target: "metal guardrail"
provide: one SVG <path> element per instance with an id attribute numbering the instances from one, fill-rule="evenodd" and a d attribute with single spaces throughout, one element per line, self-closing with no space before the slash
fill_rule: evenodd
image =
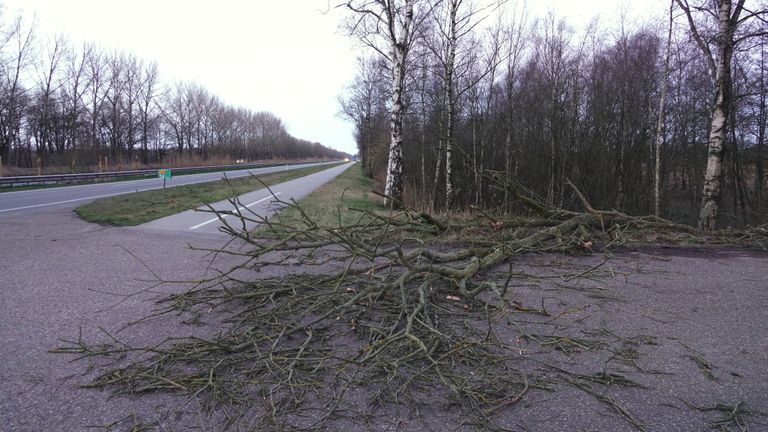
<path id="1" fill-rule="evenodd" d="M 93 181 L 105 179 L 116 179 L 140 177 L 153 177 L 157 176 L 158 169 L 151 170 L 137 170 L 113 172 L 90 173 L 74 174 L 59 174 L 35 176 L 22 176 L 0 177 L 0 187 L 10 187 L 19 185 L 71 183 Z M 228 165 L 220 165 L 196 167 L 176 168 L 172 168 L 173 174 L 188 174 L 200 172 L 222 171 L 292 165 L 308 164 L 313 162 L 302 162 L 298 163 L 259 163 Z"/>

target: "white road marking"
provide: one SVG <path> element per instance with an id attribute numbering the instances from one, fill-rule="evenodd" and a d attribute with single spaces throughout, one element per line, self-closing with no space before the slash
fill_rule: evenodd
<path id="1" fill-rule="evenodd" d="M 130 184 L 155 181 L 160 181 L 155 177 L 147 177 L 147 178 L 135 180 L 98 182 L 86 184 L 65 184 L 44 188 L 15 191 L 2 192 L 3 195 L 43 192 L 53 192 L 62 188 L 67 188 L 73 190 L 92 187 L 122 187 Z M 284 168 L 280 167 L 267 167 L 265 168 L 257 168 L 244 170 L 228 171 L 193 174 L 188 176 L 202 176 L 208 174 L 221 174 L 226 173 L 229 178 L 242 177 L 252 175 L 258 175 L 271 173 Z M 175 178 L 176 182 L 166 185 L 169 187 L 210 182 L 222 179 L 224 177 L 214 178 L 204 177 L 199 179 L 195 178 L 185 178 L 189 175 L 183 175 Z M 19 209 L 28 208 L 32 207 L 19 207 Z M 3 211 L 9 211 L 15 209 L 7 209 Z"/>
<path id="2" fill-rule="evenodd" d="M 108 197 L 126 194 L 134 192 L 140 192 L 152 190 L 161 189 L 162 186 L 142 188 L 129 191 L 91 196 L 67 200 L 38 204 L 4 209 L 0 209 L 0 213 L 43 207 Z M 138 180 L 132 180 L 121 182 L 115 182 L 95 183 L 84 185 L 75 185 L 47 188 L 19 191 L 1 192 L 0 196 L 11 194 L 38 192 L 55 192 L 61 189 L 77 189 L 100 186 L 124 186 L 128 184 L 146 182 L 153 180 L 153 178 Z M 316 166 L 321 164 L 297 165 L 258 168 L 250 170 L 244 174 L 239 170 L 231 173 L 238 173 L 238 177 L 250 175 L 254 175 L 265 174 L 281 170 L 298 169 L 296 168 Z M 192 181 L 182 181 L 172 186 L 177 186 L 210 182 L 216 180 L 204 179 L 193 179 L 191 175 L 187 180 L 194 180 Z M 252 202 L 249 206 L 257 204 Z"/>
<path id="3" fill-rule="evenodd" d="M 61 201 L 25 206 L 6 209 L 0 209 L 0 213 L 55 205 L 87 200 L 95 199 L 151 190 L 162 189 L 162 186 L 154 186 L 156 187 L 141 188 L 129 191 L 91 196 Z M 109 183 L 97 183 L 85 185 L 77 185 L 52 188 L 45 188 L 21 191 L 4 192 L 0 195 L 35 192 L 51 192 L 63 188 L 82 188 L 96 186 L 102 186 L 112 187 L 119 186 L 123 187 L 129 184 L 134 183 L 147 182 L 156 179 L 148 179 Z M 205 179 L 191 179 L 191 182 L 181 182 L 168 187 L 196 184 L 211 182 L 217 180 Z M 252 175 L 253 173 L 250 172 L 230 177 L 231 178 Z"/>
<path id="4" fill-rule="evenodd" d="M 262 199 L 256 201 L 247 205 L 238 208 L 238 210 L 242 210 L 277 196 L 281 194 L 281 192 L 275 192 L 274 194 Z M 190 230 L 194 230 L 201 227 L 221 219 L 229 215 L 225 215 L 223 216 L 217 216 L 217 217 L 199 224 L 189 228 Z"/>

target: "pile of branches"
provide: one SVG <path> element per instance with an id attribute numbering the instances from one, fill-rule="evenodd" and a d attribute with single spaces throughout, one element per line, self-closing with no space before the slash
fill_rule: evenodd
<path id="1" fill-rule="evenodd" d="M 473 222 L 454 223 L 412 210 L 384 213 L 357 209 L 357 222 L 323 227 L 294 202 L 279 202 L 299 213 L 300 222 L 285 223 L 277 216 L 267 219 L 245 211 L 218 212 L 225 232 L 249 247 L 213 252 L 243 255 L 243 263 L 193 288 L 161 300 L 156 315 L 183 313 L 201 317 L 217 311 L 223 327 L 214 337 L 173 338 L 148 347 L 133 347 L 115 340 L 105 344 L 90 344 L 78 339 L 55 351 L 79 354 L 82 358 L 116 357 L 120 360 L 100 368 L 88 386 L 135 394 L 162 391 L 176 392 L 202 401 L 211 410 L 225 415 L 224 423 L 263 430 L 386 429 L 404 419 L 439 429 L 442 420 L 425 414 L 443 410 L 468 427 L 492 428 L 500 410 L 520 402 L 530 390 L 552 388 L 551 374 L 531 372 L 546 370 L 498 333 L 499 326 L 517 326 L 513 315 L 548 313 L 510 300 L 509 287 L 521 275 L 512 271 L 514 260 L 527 253 L 552 251 L 582 254 L 663 234 L 678 241 L 705 243 L 720 241 L 719 237 L 705 237 L 692 228 L 654 217 L 634 217 L 619 212 L 594 210 L 580 193 L 585 211 L 575 212 L 549 208 L 534 201 L 526 202 L 538 216 L 530 218 L 500 218 L 482 213 Z M 739 242 L 765 248 L 767 238 L 765 226 L 743 233 Z M 585 389 L 597 379 L 570 375 Z M 245 227 L 254 222 L 261 224 L 258 237 Z M 625 411 L 624 416 L 638 428 L 643 427 Z M 525 328 L 515 327 L 516 335 L 526 336 Z"/>

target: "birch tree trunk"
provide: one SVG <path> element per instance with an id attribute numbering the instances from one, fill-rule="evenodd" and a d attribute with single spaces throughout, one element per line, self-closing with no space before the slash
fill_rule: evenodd
<path id="1" fill-rule="evenodd" d="M 398 36 L 396 12 L 393 2 L 389 3 L 387 12 L 389 16 L 390 33 L 392 37 L 391 50 L 392 82 L 392 101 L 390 125 L 391 129 L 391 138 L 389 150 L 385 188 L 385 194 L 389 197 L 384 204 L 391 208 L 398 208 L 402 206 L 403 194 L 402 153 L 403 107 L 403 97 L 406 62 L 409 44 L 409 36 L 413 13 L 414 0 L 407 0 L 401 29 Z"/>
<path id="2" fill-rule="evenodd" d="M 711 231 L 715 229 L 717 222 L 721 197 L 723 170 L 723 157 L 731 100 L 731 63 L 734 47 L 734 36 L 745 0 L 737 0 L 736 7 L 732 14 L 732 0 L 716 0 L 717 11 L 718 31 L 714 40 L 718 55 L 714 56 L 697 29 L 687 0 L 675 0 L 684 11 L 688 20 L 694 38 L 706 57 L 715 81 L 716 93 L 711 120 L 709 133 L 707 166 L 705 171 L 703 189 L 699 218 L 699 226 L 702 230 Z"/>
<path id="3" fill-rule="evenodd" d="M 452 173 L 452 151 L 453 147 L 455 124 L 455 111 L 454 88 L 453 77 L 455 64 L 457 37 L 456 30 L 457 24 L 456 19 L 457 11 L 461 2 L 457 0 L 453 0 L 450 5 L 447 61 L 445 69 L 445 87 L 447 116 L 445 155 L 445 179 L 446 183 L 445 194 L 445 206 L 446 210 L 451 210 L 453 192 Z"/>
<path id="4" fill-rule="evenodd" d="M 731 0 L 720 0 L 718 18 L 719 24 L 718 47 L 718 58 L 715 78 L 717 92 L 712 115 L 709 137 L 707 166 L 705 174 L 701 207 L 699 218 L 699 225 L 701 229 L 708 231 L 714 230 L 717 222 L 721 196 L 724 146 L 731 99 L 731 62 L 733 50 L 733 29 L 731 25 Z"/>
<path id="5" fill-rule="evenodd" d="M 415 36 L 418 25 L 422 20 L 414 20 L 414 7 L 418 0 L 348 0 L 343 4 L 356 15 L 348 20 L 346 26 L 351 35 L 355 36 L 364 44 L 380 55 L 387 62 L 391 75 L 390 142 L 388 151 L 385 187 L 385 206 L 395 209 L 403 206 L 403 118 L 405 109 L 404 96 L 408 53 L 413 43 L 412 32 Z"/>
<path id="6" fill-rule="evenodd" d="M 439 199 L 440 195 L 438 192 L 441 171 L 442 167 L 443 153 L 443 141 L 441 137 L 438 141 L 438 146 L 436 154 L 436 158 L 435 173 L 433 179 L 433 185 L 432 208 L 433 212 L 439 208 Z M 438 129 L 441 136 L 442 136 L 443 124 L 442 113 L 438 124 Z"/>

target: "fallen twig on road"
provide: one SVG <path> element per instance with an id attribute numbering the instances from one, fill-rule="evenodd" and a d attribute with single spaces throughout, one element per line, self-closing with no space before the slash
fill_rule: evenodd
<path id="1" fill-rule="evenodd" d="M 513 300 L 510 284 L 527 276 L 511 271 L 516 259 L 526 254 L 544 252 L 587 254 L 614 246 L 655 239 L 661 233 L 678 241 L 711 242 L 721 237 L 705 237 L 692 228 L 654 217 L 635 217 L 615 211 L 596 211 L 577 190 L 586 212 L 566 211 L 535 203 L 538 219 L 495 216 L 489 224 L 454 223 L 411 209 L 385 213 L 357 209 L 354 223 L 327 225 L 319 223 L 295 201 L 273 200 L 299 215 L 299 220 L 284 221 L 278 216 L 268 219 L 245 208 L 232 212 L 209 211 L 223 217 L 221 230 L 247 245 L 248 249 L 213 251 L 244 256 L 243 264 L 221 272 L 217 278 L 161 300 L 158 314 L 217 310 L 225 325 L 216 336 L 175 338 L 139 350 L 145 355 L 101 369 L 90 385 L 132 394 L 167 390 L 206 400 L 211 409 L 226 407 L 231 422 L 248 422 L 259 429 L 284 430 L 324 429 L 332 422 L 345 421 L 363 427 L 374 418 L 398 417 L 404 407 L 416 418 L 438 407 L 456 407 L 461 424 L 492 426 L 500 408 L 514 405 L 533 389 L 550 390 L 559 381 L 533 361 L 529 350 L 510 344 L 508 334 L 501 334 L 502 326 L 513 326 L 516 339 L 536 342 L 541 350 L 556 349 L 569 356 L 584 351 L 605 353 L 605 369 L 592 375 L 559 373 L 571 384 L 609 405 L 637 429 L 644 424 L 620 404 L 592 387 L 634 384 L 621 373 L 607 369 L 612 362 L 644 373 L 638 362 L 640 341 L 604 333 L 600 339 L 528 332 L 516 319 L 523 314 L 543 317 L 548 325 L 568 311 L 553 315 L 545 308 L 525 306 Z M 117 340 L 91 348 L 81 341 L 60 350 L 87 356 L 125 354 Z M 603 263 L 560 276 L 561 284 L 595 276 Z M 732 238 L 746 245 L 765 245 L 765 233 L 757 229 Z M 251 272 L 280 265 L 287 270 L 276 277 L 243 277 Z M 448 236 L 461 239 L 464 231 L 483 238 L 476 242 L 458 244 L 435 241 Z M 247 221 L 263 225 L 259 238 L 246 229 Z M 501 278 L 498 274 L 507 267 L 511 270 Z"/>

